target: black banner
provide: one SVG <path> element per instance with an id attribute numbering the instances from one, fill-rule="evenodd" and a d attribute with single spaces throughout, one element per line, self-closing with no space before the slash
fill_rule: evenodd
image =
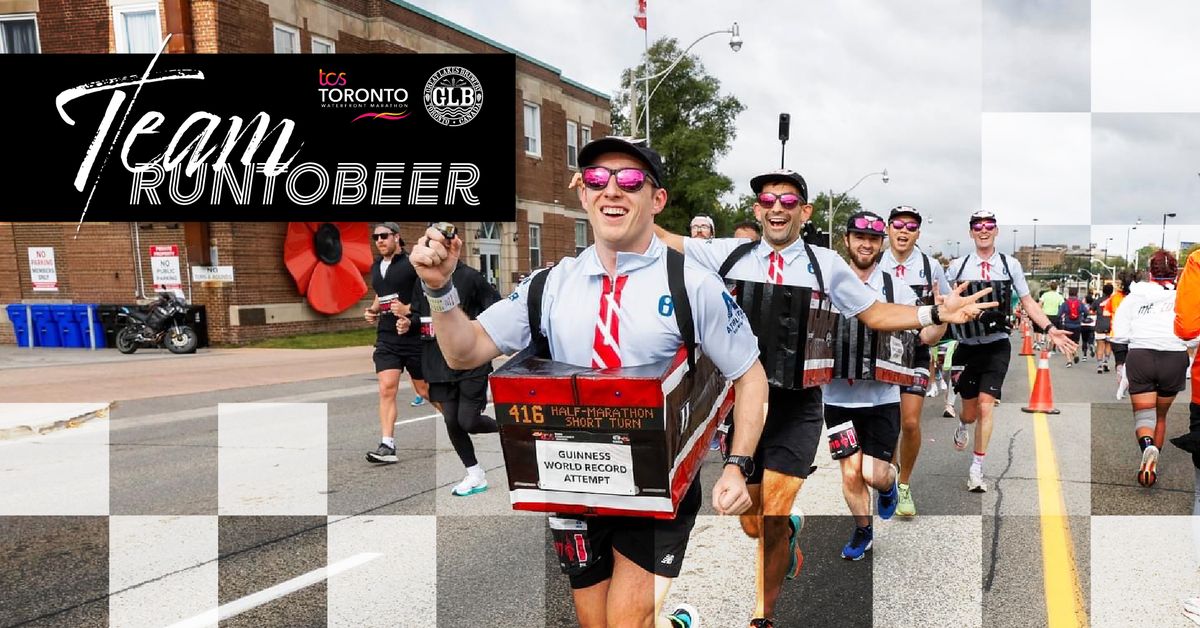
<path id="1" fill-rule="evenodd" d="M 513 55 L 406 54 L 402 55 L 163 55 L 148 55 L 0 55 L 0 72 L 9 77 L 24 77 L 20 88 L 9 87 L 0 103 L 5 119 L 4 150 L 0 150 L 0 177 L 5 185 L 0 220 L 23 221 L 235 220 L 254 221 L 377 220 L 381 215 L 397 221 L 515 221 L 515 59 Z"/>

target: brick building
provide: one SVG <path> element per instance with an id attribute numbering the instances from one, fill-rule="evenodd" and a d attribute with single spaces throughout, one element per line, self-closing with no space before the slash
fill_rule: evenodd
<path id="1" fill-rule="evenodd" d="M 567 187 L 574 172 L 577 149 L 593 137 L 603 137 L 610 132 L 610 97 L 565 78 L 557 68 L 399 0 L 0 0 L 0 54 L 154 52 L 165 33 L 171 33 L 170 53 L 512 53 L 516 55 L 516 134 L 513 151 L 517 166 L 517 221 L 513 223 L 466 223 L 462 230 L 467 260 L 507 293 L 521 275 L 578 252 L 592 241 L 589 225 Z M 332 317 L 315 313 L 299 295 L 282 262 L 286 223 L 85 223 L 77 239 L 74 224 L 0 223 L 0 303 L 127 303 L 152 291 L 149 246 L 177 245 L 185 284 L 189 265 L 233 265 L 235 282 L 185 285 L 193 302 L 207 306 L 210 336 L 216 343 L 239 343 L 270 336 L 360 327 L 360 307 Z M 34 290 L 29 265 L 30 247 L 53 247 L 58 282 L 57 291 Z M 0 311 L 0 342 L 13 343 L 13 330 Z M 404 224 L 403 238 L 411 242 L 423 231 L 423 224 Z"/>

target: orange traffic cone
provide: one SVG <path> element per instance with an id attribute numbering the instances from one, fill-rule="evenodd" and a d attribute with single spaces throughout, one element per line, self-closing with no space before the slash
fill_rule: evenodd
<path id="1" fill-rule="evenodd" d="M 1022 412 L 1030 413 L 1060 414 L 1060 411 L 1054 408 L 1052 389 L 1049 365 L 1049 355 L 1047 351 L 1043 350 L 1038 361 L 1038 368 L 1028 407 L 1023 407 Z"/>
<path id="2" fill-rule="evenodd" d="M 1030 356 L 1034 355 L 1034 352 L 1032 344 L 1032 335 L 1027 324 L 1022 326 L 1023 328 L 1023 340 L 1022 347 L 1019 354 L 1021 356 Z"/>

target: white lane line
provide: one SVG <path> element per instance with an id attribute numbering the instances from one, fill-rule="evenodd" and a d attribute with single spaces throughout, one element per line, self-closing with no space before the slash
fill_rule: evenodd
<path id="1" fill-rule="evenodd" d="M 442 416 L 440 413 L 435 413 L 427 415 L 403 420 L 395 422 L 396 427 L 397 426 L 403 425 L 434 418 Z M 490 402 L 484 407 L 484 410 L 495 405 Z"/>
<path id="2" fill-rule="evenodd" d="M 225 604 L 215 609 L 171 625 L 167 628 L 198 628 L 212 626 L 222 621 L 322 581 L 330 577 L 362 565 L 383 555 L 379 553 L 368 552 L 358 554 L 329 566 L 320 568 L 263 590 Z"/>

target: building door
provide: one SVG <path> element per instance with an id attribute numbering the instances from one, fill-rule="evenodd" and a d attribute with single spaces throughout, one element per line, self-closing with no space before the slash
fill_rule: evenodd
<path id="1" fill-rule="evenodd" d="M 499 254 L 480 254 L 480 271 L 489 283 L 499 289 Z"/>
<path id="2" fill-rule="evenodd" d="M 501 240 L 500 239 L 500 224 L 495 222 L 483 222 L 478 234 L 479 238 L 477 242 L 480 262 L 479 269 L 488 282 L 499 289 Z"/>

